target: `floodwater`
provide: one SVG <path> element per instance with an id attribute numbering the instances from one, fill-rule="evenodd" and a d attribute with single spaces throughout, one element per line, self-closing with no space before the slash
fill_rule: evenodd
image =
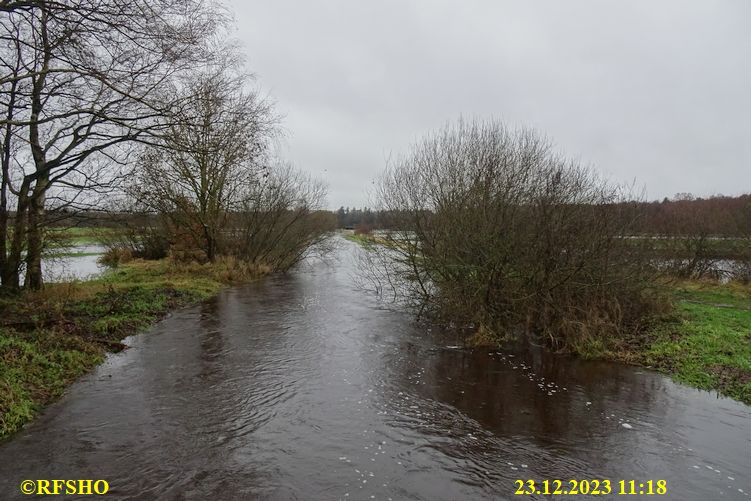
<path id="1" fill-rule="evenodd" d="M 74 281 L 85 281 L 101 275 L 108 268 L 98 263 L 98 259 L 104 253 L 105 249 L 102 245 L 79 245 L 60 248 L 59 251 L 68 254 L 81 253 L 86 255 L 46 256 L 42 257 L 42 270 L 44 283 L 50 283 Z M 23 269 L 20 274 L 20 280 L 23 284 L 25 273 Z"/>
<path id="2" fill-rule="evenodd" d="M 85 280 L 93 278 L 101 274 L 107 268 L 97 262 L 98 258 L 104 253 L 105 249 L 102 245 L 78 245 L 64 248 L 60 250 L 67 253 L 84 253 L 88 255 L 76 256 L 54 257 L 45 257 L 42 261 L 42 269 L 45 282 L 59 282 L 75 280 Z"/>
<path id="3" fill-rule="evenodd" d="M 126 340 L 131 348 L 110 357 L 106 363 L 74 385 L 66 395 L 12 441 L 0 446 L 0 499 L 23 499 L 18 486 L 25 479 L 106 479 L 111 486 L 106 499 L 246 499 L 303 500 L 368 499 L 418 500 L 545 499 L 545 495 L 515 496 L 515 480 L 576 479 L 610 479 L 616 492 L 620 481 L 667 480 L 667 495 L 626 497 L 689 500 L 747 499 L 751 488 L 751 407 L 676 384 L 650 371 L 612 364 L 584 362 L 537 353 L 520 354 L 458 348 L 456 339 L 432 333 L 405 314 L 380 307 L 374 296 L 353 286 L 352 243 L 341 248 L 338 263 L 316 263 L 296 272 L 226 291 L 202 305 L 178 311 L 146 333 Z M 581 499 L 588 496 L 552 496 L 556 499 Z M 623 498 L 612 494 L 601 499 Z"/>

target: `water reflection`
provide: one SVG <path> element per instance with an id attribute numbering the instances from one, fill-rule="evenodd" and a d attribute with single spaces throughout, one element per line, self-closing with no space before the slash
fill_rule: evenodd
<path id="1" fill-rule="evenodd" d="M 61 282 L 90 279 L 99 275 L 105 271 L 106 267 L 98 263 L 98 259 L 105 250 L 104 246 L 98 245 L 83 245 L 79 246 L 66 247 L 60 251 L 64 253 L 62 256 L 47 256 L 42 258 L 42 270 L 44 281 L 48 283 Z M 20 280 L 23 281 L 23 272 Z"/>
<path id="2" fill-rule="evenodd" d="M 108 362 L 71 389 L 70 393 L 13 441 L 0 447 L 0 494 L 12 499 L 24 478 L 108 478 L 113 498 L 328 499 L 514 499 L 514 479 L 526 478 L 668 480 L 670 499 L 743 499 L 751 486 L 751 411 L 741 404 L 677 385 L 651 372 L 617 365 L 578 361 L 538 352 L 514 353 L 453 348 L 457 343 L 413 323 L 410 316 L 378 307 L 375 299 L 351 285 L 349 248 L 344 246 L 339 264 L 312 266 L 300 272 L 225 291 L 216 299 L 173 315 L 146 334 L 129 339 L 130 349 L 111 357 Z"/>

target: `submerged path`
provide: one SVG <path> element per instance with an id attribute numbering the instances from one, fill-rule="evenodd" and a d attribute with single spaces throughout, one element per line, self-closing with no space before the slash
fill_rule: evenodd
<path id="1" fill-rule="evenodd" d="M 515 496 L 516 479 L 611 479 L 615 491 L 619 480 L 667 480 L 667 496 L 603 496 L 599 499 L 747 499 L 751 488 L 751 407 L 675 384 L 656 373 L 613 364 L 578 361 L 536 353 L 514 354 L 456 348 L 456 340 L 438 339 L 404 314 L 379 307 L 374 297 L 353 287 L 352 244 L 344 244 L 336 264 L 316 264 L 295 273 L 228 290 L 203 305 L 179 311 L 144 334 L 126 340 L 131 348 L 110 358 L 10 442 L 0 446 L 0 499 L 23 499 L 18 486 L 25 479 L 107 479 L 111 488 L 105 499 L 422 499 L 426 500 L 545 499 L 544 495 Z"/>

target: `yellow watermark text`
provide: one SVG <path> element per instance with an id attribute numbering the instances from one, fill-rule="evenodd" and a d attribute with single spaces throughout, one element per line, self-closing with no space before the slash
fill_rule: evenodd
<path id="1" fill-rule="evenodd" d="M 61 479 L 47 480 L 42 479 L 38 480 L 25 480 L 21 482 L 20 489 L 23 494 L 32 495 L 105 495 L 109 490 L 109 485 L 107 481 L 103 480 L 80 479 L 76 480 L 65 480 Z"/>

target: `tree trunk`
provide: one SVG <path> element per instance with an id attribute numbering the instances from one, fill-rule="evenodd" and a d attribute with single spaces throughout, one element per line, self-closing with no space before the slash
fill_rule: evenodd
<path id="1" fill-rule="evenodd" d="M 25 208 L 22 214 L 16 213 L 16 218 L 10 244 L 10 248 L 3 263 L 2 276 L 0 277 L 3 289 L 15 292 L 20 288 L 20 272 L 21 256 L 25 234 L 26 219 Z"/>
<path id="2" fill-rule="evenodd" d="M 9 252 L 7 256 L 5 273 L 3 274 L 2 281 L 3 288 L 13 291 L 17 291 L 20 287 L 20 275 L 19 273 L 22 261 L 22 253 L 27 234 L 27 215 L 29 203 L 29 191 L 31 183 L 30 177 L 26 177 L 23 181 L 19 192 Z"/>
<path id="3" fill-rule="evenodd" d="M 34 290 L 40 290 L 43 286 L 41 258 L 43 244 L 42 233 L 45 199 L 50 177 L 49 166 L 46 159 L 46 152 L 43 140 L 40 137 L 40 118 L 44 109 L 46 80 L 52 55 L 52 49 L 48 33 L 48 11 L 42 3 L 40 22 L 40 29 L 42 57 L 41 67 L 38 76 L 32 79 L 32 86 L 30 98 L 31 106 L 29 129 L 29 146 L 34 160 L 35 168 L 34 178 L 35 182 L 29 202 L 28 215 L 26 269 L 25 287 Z"/>
<path id="4" fill-rule="evenodd" d="M 6 116 L 7 122 L 4 136 L 1 165 L 0 182 L 0 286 L 6 288 L 9 282 L 13 281 L 11 276 L 13 271 L 9 266 L 8 245 L 9 214 L 8 205 L 8 192 L 11 188 L 10 183 L 10 174 L 11 144 L 13 137 L 13 126 L 10 124 L 14 114 L 17 82 L 13 81 L 9 94 L 9 101 L 7 105 L 8 110 Z M 17 289 L 18 281 L 18 270 L 16 265 L 15 272 L 15 283 Z"/>
<path id="5" fill-rule="evenodd" d="M 47 178 L 41 178 L 37 180 L 30 202 L 28 213 L 28 229 L 26 265 L 25 287 L 32 290 L 41 290 L 43 286 L 42 268 L 41 261 L 43 246 L 43 237 L 44 217 L 45 199 L 48 183 Z"/>
<path id="6" fill-rule="evenodd" d="M 9 272 L 8 267 L 8 241 L 9 215 L 8 208 L 7 191 L 9 183 L 9 150 L 10 146 L 8 136 L 11 134 L 7 134 L 4 149 L 2 161 L 2 171 L 0 183 L 0 286 L 5 287 Z"/>
<path id="7" fill-rule="evenodd" d="M 204 232 L 206 243 L 206 254 L 207 258 L 210 262 L 214 262 L 216 257 L 216 240 L 213 235 L 213 233 L 206 225 L 204 228 Z"/>

